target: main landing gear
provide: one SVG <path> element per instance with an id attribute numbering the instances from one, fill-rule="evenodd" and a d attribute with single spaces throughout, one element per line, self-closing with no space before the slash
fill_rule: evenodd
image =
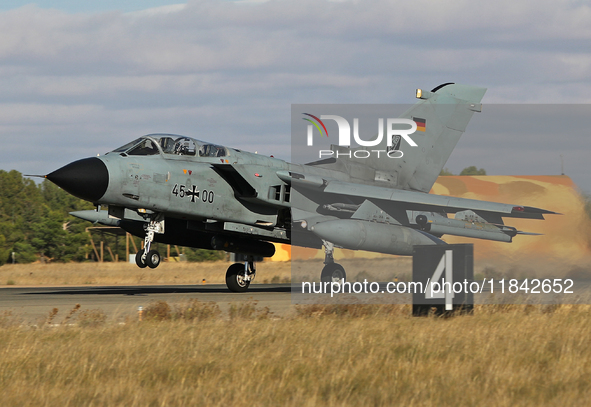
<path id="1" fill-rule="evenodd" d="M 234 263 L 227 269 L 226 278 L 226 285 L 229 290 L 235 292 L 246 292 L 250 284 L 254 280 L 256 273 L 256 269 L 253 256 L 248 256 L 246 263 Z"/>
<path id="2" fill-rule="evenodd" d="M 151 243 L 153 242 L 155 233 L 164 233 L 164 220 L 159 220 L 159 215 L 153 219 L 150 219 L 150 221 L 146 227 L 146 235 L 144 243 L 144 248 L 137 253 L 135 257 L 136 264 L 141 268 L 149 267 L 152 268 L 157 268 L 161 261 L 161 258 L 159 252 L 155 250 L 151 250 Z"/>
<path id="3" fill-rule="evenodd" d="M 346 273 L 343 267 L 339 264 L 334 262 L 333 251 L 334 253 L 334 245 L 330 242 L 323 240 L 323 242 L 325 249 L 325 259 L 324 263 L 325 265 L 321 273 L 321 282 L 346 282 Z"/>

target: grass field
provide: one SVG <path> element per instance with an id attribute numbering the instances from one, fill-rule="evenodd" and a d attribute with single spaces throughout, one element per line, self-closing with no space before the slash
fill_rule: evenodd
<path id="1" fill-rule="evenodd" d="M 344 406 L 436 406 L 588 405 L 591 398 L 590 306 L 477 306 L 474 316 L 411 318 L 408 306 L 304 306 L 291 318 L 278 318 L 252 303 L 244 303 L 222 314 L 215 304 L 193 302 L 182 304 L 153 303 L 147 310 L 143 320 L 117 324 L 105 319 L 99 310 L 78 315 L 76 310 L 64 321 L 56 321 L 49 315 L 45 325 L 36 328 L 13 326 L 10 315 L 0 316 L 0 398 L 3 406 L 171 406 L 192 405 L 237 406 Z"/>
<path id="2" fill-rule="evenodd" d="M 0 267 L 0 285 L 48 286 L 69 285 L 135 285 L 158 284 L 218 284 L 225 283 L 225 273 L 231 262 L 212 262 L 190 263 L 163 262 L 157 269 L 146 268 L 140 269 L 134 264 L 105 262 L 32 264 L 16 265 L 7 264 Z M 483 278 L 535 278 L 576 278 L 591 279 L 590 258 L 574 262 L 567 262 L 544 258 L 532 259 L 527 258 L 518 262 L 499 259 L 494 262 L 480 262 L 474 270 L 474 276 L 477 281 Z M 338 260 L 345 267 L 349 281 L 392 281 L 396 279 L 410 281 L 412 273 L 412 257 L 393 257 L 387 258 L 367 259 L 359 258 Z M 257 274 L 254 283 L 277 283 L 309 281 L 318 281 L 323 264 L 321 259 L 286 262 L 257 262 Z"/>
<path id="3" fill-rule="evenodd" d="M 63 263 L 12 265 L 8 264 L 0 267 L 0 285 L 117 285 L 162 284 L 199 284 L 203 282 L 216 284 L 225 283 L 225 276 L 226 270 L 231 263 L 227 262 L 177 263 L 163 263 L 156 269 L 145 268 L 140 270 L 136 265 L 122 262 L 116 263 L 103 263 L 89 262 L 87 263 Z M 290 262 L 264 262 L 257 264 L 256 283 L 272 283 L 286 282 L 290 281 L 291 266 Z"/>
<path id="4" fill-rule="evenodd" d="M 585 305 L 504 305 L 476 306 L 473 316 L 411 318 L 409 305 L 313 305 L 296 307 L 295 311 L 280 317 L 253 302 L 233 303 L 222 312 L 217 304 L 194 301 L 175 304 L 151 303 L 139 322 L 136 314 L 123 321 L 98 309 L 47 310 L 46 319 L 35 325 L 21 325 L 21 317 L 0 311 L 0 401 L 2 406 L 176 406 L 196 405 L 229 406 L 392 406 L 479 405 L 502 406 L 587 406 L 591 397 L 591 323 L 591 306 Z M 138 269 L 135 265 L 106 263 L 27 265 L 6 265 L 0 268 L 0 283 L 9 285 L 174 284 L 223 283 L 227 262 L 210 263 L 164 263 L 157 269 Z M 256 282 L 289 282 L 291 263 L 260 263 Z M 358 277 L 385 269 L 365 260 L 351 260 L 347 270 L 358 268 Z M 301 271 L 321 269 L 321 261 L 293 265 Z"/>
<path id="5" fill-rule="evenodd" d="M 103 263 L 90 262 L 86 263 L 61 263 L 13 265 L 9 264 L 0 267 L 0 285 L 45 285 L 49 286 L 66 285 L 124 285 L 167 284 L 202 284 L 204 279 L 206 284 L 218 284 L 225 283 L 225 273 L 231 262 L 219 262 L 183 263 L 165 262 L 155 269 L 146 268 L 140 269 L 136 265 L 122 262 L 116 263 L 107 262 Z M 290 282 L 294 276 L 297 281 L 311 281 L 318 280 L 323 266 L 322 260 L 309 260 L 290 262 L 257 262 L 257 274 L 254 283 L 283 283 Z M 345 259 L 341 261 L 353 282 L 357 278 L 379 281 L 391 281 L 395 276 L 402 275 L 410 276 L 412 270 L 410 258 L 396 258 L 392 259 Z"/>

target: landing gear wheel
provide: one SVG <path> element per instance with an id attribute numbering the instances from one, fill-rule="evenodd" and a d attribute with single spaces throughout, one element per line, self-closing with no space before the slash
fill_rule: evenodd
<path id="1" fill-rule="evenodd" d="M 151 268 L 155 268 L 159 265 L 161 260 L 160 255 L 157 250 L 151 250 L 147 253 L 146 258 L 146 262 L 147 266 Z"/>
<path id="2" fill-rule="evenodd" d="M 228 289 L 233 292 L 246 292 L 250 284 L 250 281 L 245 280 L 245 268 L 244 264 L 240 263 L 235 263 L 230 266 L 227 271 L 226 276 L 226 284 Z"/>
<path id="3" fill-rule="evenodd" d="M 143 260 L 142 258 L 144 251 L 143 249 L 136 253 L 135 257 L 135 261 L 138 267 L 143 268 L 147 267 L 147 265 Z"/>
<path id="4" fill-rule="evenodd" d="M 154 240 L 155 233 L 164 234 L 164 218 L 162 214 L 152 214 L 148 216 L 143 214 L 145 220 L 149 219 L 149 223 L 144 225 L 144 229 L 146 230 L 146 235 L 144 241 L 144 246 L 142 250 L 136 254 L 135 260 L 137 265 L 141 268 L 149 267 L 152 268 L 157 268 L 161 260 L 160 255 L 156 250 L 152 250 L 151 246 Z"/>
<path id="5" fill-rule="evenodd" d="M 346 281 L 346 273 L 344 269 L 340 264 L 336 263 L 328 263 L 323 269 L 321 273 L 321 282 L 341 282 L 341 280 Z"/>

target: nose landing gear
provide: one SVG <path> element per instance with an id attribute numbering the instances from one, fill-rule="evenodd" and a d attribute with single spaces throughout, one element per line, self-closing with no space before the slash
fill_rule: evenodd
<path id="1" fill-rule="evenodd" d="M 137 253 L 135 257 L 136 264 L 141 268 L 149 267 L 152 268 L 157 268 L 161 261 L 161 258 L 159 252 L 155 250 L 151 250 L 151 243 L 153 242 L 155 233 L 164 234 L 164 221 L 159 215 L 150 220 L 150 221 L 146 227 L 146 235 L 144 243 L 144 248 Z"/>

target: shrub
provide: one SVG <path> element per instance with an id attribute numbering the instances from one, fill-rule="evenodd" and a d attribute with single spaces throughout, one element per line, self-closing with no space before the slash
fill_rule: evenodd
<path id="1" fill-rule="evenodd" d="M 158 301 L 154 301 L 149 304 L 144 310 L 143 316 L 147 320 L 153 320 L 158 321 L 167 320 L 171 319 L 172 314 L 171 313 L 171 309 L 167 302 L 162 300 Z"/>

